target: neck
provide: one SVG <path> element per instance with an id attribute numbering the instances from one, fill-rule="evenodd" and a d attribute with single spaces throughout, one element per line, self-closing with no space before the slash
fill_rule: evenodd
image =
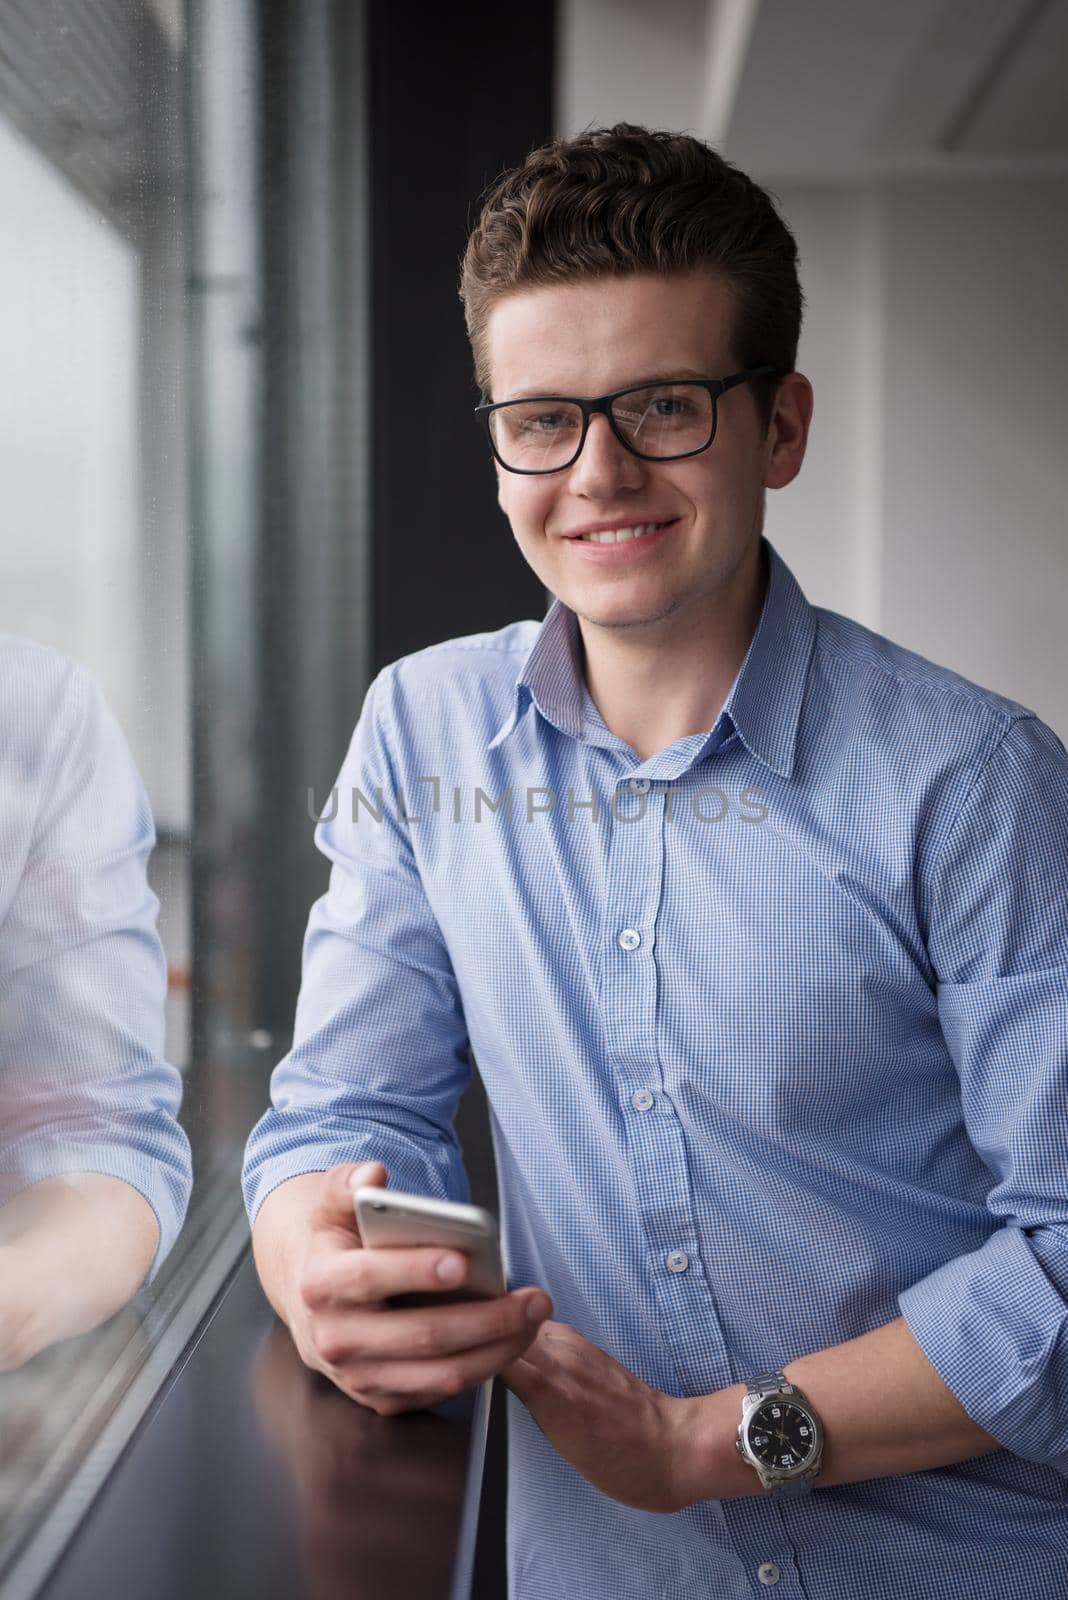
<path id="1" fill-rule="evenodd" d="M 759 542 L 742 563 L 702 605 L 685 608 L 643 628 L 605 628 L 579 617 L 587 689 L 608 729 L 626 742 L 643 761 L 683 737 L 709 731 L 715 724 L 759 621 L 768 582 L 767 565 Z"/>

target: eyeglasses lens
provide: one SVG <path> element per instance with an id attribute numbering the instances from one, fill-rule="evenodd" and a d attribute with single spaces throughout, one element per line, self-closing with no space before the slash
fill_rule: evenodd
<path id="1" fill-rule="evenodd" d="M 628 391 L 613 400 L 611 408 L 615 425 L 627 443 L 645 456 L 669 458 L 700 450 L 711 441 L 715 406 L 709 392 L 699 385 L 679 383 L 647 386 Z M 529 472 L 557 470 L 574 459 L 582 434 L 582 411 L 578 405 L 564 400 L 513 401 L 489 413 L 494 445 L 505 465 Z"/>

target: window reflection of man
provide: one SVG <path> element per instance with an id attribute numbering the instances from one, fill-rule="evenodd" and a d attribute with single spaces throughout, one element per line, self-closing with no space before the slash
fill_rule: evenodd
<path id="1" fill-rule="evenodd" d="M 181 1227 L 191 1188 L 190 1146 L 175 1120 L 181 1092 L 179 1073 L 162 1058 L 166 967 L 155 924 L 158 903 L 145 878 L 154 832 L 148 802 L 123 737 L 92 677 L 53 650 L 0 634 L 0 1368 L 17 1366 L 51 1343 L 94 1326 L 122 1306 L 160 1265 Z"/>

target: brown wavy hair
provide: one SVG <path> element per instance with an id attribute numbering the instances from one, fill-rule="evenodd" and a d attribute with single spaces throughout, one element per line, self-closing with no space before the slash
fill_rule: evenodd
<path id="1" fill-rule="evenodd" d="M 704 143 L 689 135 L 621 123 L 544 144 L 502 177 L 486 195 L 463 257 L 459 289 L 479 388 L 488 393 L 487 323 L 494 304 L 515 290 L 585 279 L 653 272 L 667 274 L 706 269 L 724 274 L 736 305 L 731 352 L 739 370 L 768 362 L 775 373 L 751 384 L 766 435 L 780 377 L 794 370 L 804 302 L 798 277 L 796 241 L 777 210 L 772 196 Z"/>

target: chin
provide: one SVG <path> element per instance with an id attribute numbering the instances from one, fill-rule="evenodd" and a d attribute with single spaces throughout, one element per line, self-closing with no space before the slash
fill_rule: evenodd
<path id="1" fill-rule="evenodd" d="M 576 604 L 565 597 L 564 602 L 584 620 L 592 625 L 609 629 L 623 629 L 647 626 L 663 621 L 678 610 L 681 602 L 676 598 L 640 603 L 631 602 L 612 606 L 582 605 L 581 600 Z"/>

